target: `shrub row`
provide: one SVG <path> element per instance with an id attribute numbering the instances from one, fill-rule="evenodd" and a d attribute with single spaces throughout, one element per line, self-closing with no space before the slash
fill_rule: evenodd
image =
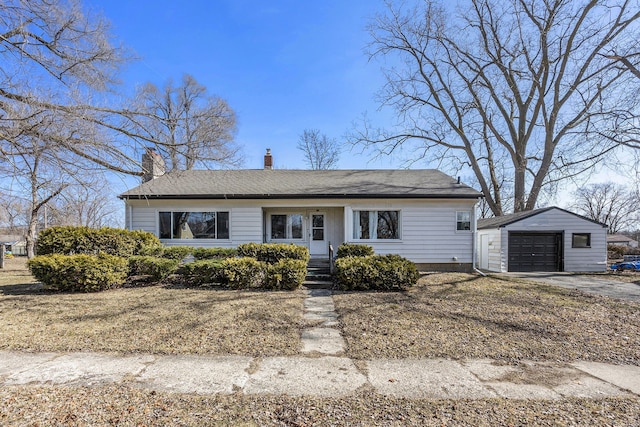
<path id="1" fill-rule="evenodd" d="M 234 248 L 195 248 L 192 253 L 192 254 L 196 260 L 217 259 L 222 259 L 229 258 L 237 256 L 238 251 Z"/>
<path id="2" fill-rule="evenodd" d="M 366 256 L 347 256 L 336 260 L 335 278 L 338 285 L 344 290 L 405 290 L 415 284 L 420 276 L 414 263 L 398 255 L 368 255 Z"/>
<path id="3" fill-rule="evenodd" d="M 282 259 L 272 264 L 249 257 L 236 258 L 200 260 L 185 264 L 180 269 L 180 274 L 187 284 L 198 286 L 209 284 L 222 284 L 234 289 L 257 288 L 279 290 L 292 290 L 301 286 L 305 279 L 307 263 L 303 260 L 291 259 Z"/>
<path id="4" fill-rule="evenodd" d="M 112 229 L 91 230 L 85 227 L 56 227 L 48 229 L 42 242 L 43 251 L 47 255 L 39 255 L 30 262 L 29 267 L 36 278 L 49 288 L 64 291 L 97 291 L 122 286 L 128 277 L 149 282 L 163 281 L 177 270 L 186 283 L 193 285 L 220 283 L 235 289 L 246 288 L 295 289 L 304 282 L 309 255 L 307 247 L 279 244 L 244 244 L 239 249 L 209 248 L 195 248 L 184 246 L 162 247 L 157 240 L 147 239 L 146 233 Z M 182 265 L 178 271 L 180 261 L 192 254 L 196 261 Z M 113 245 L 113 241 L 125 243 L 119 250 Z M 245 255 L 236 258 L 237 253 Z"/>
<path id="5" fill-rule="evenodd" d="M 159 282 L 164 280 L 167 278 L 177 270 L 179 264 L 179 260 L 173 259 L 160 258 L 151 256 L 133 256 L 128 259 L 129 272 L 129 276 L 143 276 L 147 282 Z"/>
<path id="6" fill-rule="evenodd" d="M 237 254 L 241 257 L 252 257 L 259 261 L 265 262 L 270 264 L 274 264 L 284 259 L 292 259 L 301 260 L 307 263 L 310 258 L 308 248 L 292 244 L 270 244 L 246 243 L 238 246 Z"/>
<path id="7" fill-rule="evenodd" d="M 82 254 L 70 255 L 52 254 L 37 256 L 28 261 L 28 266 L 34 277 L 48 288 L 63 291 L 94 292 L 122 286 L 126 280 L 129 272 L 129 268 L 126 258 L 105 254 L 92 255 Z"/>
<path id="8" fill-rule="evenodd" d="M 238 252 L 235 248 L 222 248 L 218 247 L 210 248 L 196 248 L 189 246 L 167 246 L 161 247 L 155 253 L 151 254 L 159 257 L 181 261 L 185 258 L 191 255 L 197 260 L 210 259 L 222 259 L 236 256 Z"/>
<path id="9" fill-rule="evenodd" d="M 36 250 L 38 255 L 59 254 L 65 255 L 80 254 L 88 254 L 93 255 L 101 253 L 125 257 L 136 255 L 148 255 L 158 251 L 162 246 L 158 238 L 151 233 L 140 231 L 131 231 L 106 227 L 98 229 L 94 229 L 87 227 L 63 226 L 49 227 L 39 233 Z"/>

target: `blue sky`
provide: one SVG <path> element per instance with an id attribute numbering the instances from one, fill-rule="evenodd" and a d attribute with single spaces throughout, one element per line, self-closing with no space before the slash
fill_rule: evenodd
<path id="1" fill-rule="evenodd" d="M 238 116 L 237 140 L 245 155 L 245 168 L 259 168 L 266 148 L 272 148 L 275 168 L 306 168 L 302 154 L 296 147 L 299 135 L 306 129 L 316 129 L 341 142 L 345 133 L 364 114 L 380 123 L 391 122 L 389 113 L 379 111 L 373 95 L 384 83 L 379 63 L 369 61 L 364 51 L 369 38 L 365 27 L 373 15 L 385 7 L 382 1 L 368 0 L 276 1 L 225 0 L 203 1 L 176 1 L 85 0 L 85 7 L 101 13 L 112 23 L 112 32 L 121 43 L 133 50 L 140 59 L 126 68 L 122 76 L 126 91 L 131 95 L 136 86 L 149 81 L 162 86 L 169 78 L 178 82 L 184 73 L 191 74 L 212 93 L 227 100 Z M 396 168 L 400 162 L 391 157 L 370 162 L 370 156 L 348 151 L 341 155 L 340 168 Z"/>

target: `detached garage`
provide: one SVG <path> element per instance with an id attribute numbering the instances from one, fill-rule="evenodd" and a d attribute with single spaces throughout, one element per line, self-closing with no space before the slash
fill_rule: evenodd
<path id="1" fill-rule="evenodd" d="M 593 272 L 606 270 L 607 249 L 606 244 L 607 227 L 606 225 L 556 207 L 549 207 L 531 211 L 521 212 L 500 217 L 477 220 L 477 228 L 478 266 L 484 270 L 500 272 Z"/>

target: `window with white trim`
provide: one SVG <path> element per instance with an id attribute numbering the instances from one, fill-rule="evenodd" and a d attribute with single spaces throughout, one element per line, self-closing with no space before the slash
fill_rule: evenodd
<path id="1" fill-rule="evenodd" d="M 471 211 L 457 211 L 456 214 L 456 231 L 467 231 L 471 230 Z"/>
<path id="2" fill-rule="evenodd" d="M 230 235 L 229 230 L 229 212 L 222 212 L 159 212 L 159 237 L 162 239 L 229 239 Z"/>
<path id="3" fill-rule="evenodd" d="M 353 238 L 360 240 L 395 239 L 400 239 L 400 211 L 394 210 L 389 210 L 385 211 L 379 210 L 353 210 Z"/>
<path id="4" fill-rule="evenodd" d="M 284 240 L 303 239 L 303 218 L 302 214 L 271 214 L 271 239 L 277 240 L 280 239 Z"/>

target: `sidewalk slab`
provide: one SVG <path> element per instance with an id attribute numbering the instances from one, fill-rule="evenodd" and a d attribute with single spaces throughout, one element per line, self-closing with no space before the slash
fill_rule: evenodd
<path id="1" fill-rule="evenodd" d="M 338 329 L 317 327 L 317 328 L 304 329 L 301 333 L 302 353 L 311 353 L 316 352 L 329 355 L 336 355 L 344 352 L 345 346 L 345 341 Z"/>
<path id="2" fill-rule="evenodd" d="M 612 384 L 623 389 L 628 390 L 637 395 L 640 395 L 640 367 L 628 365 L 613 365 L 604 363 L 583 361 L 572 364 L 576 368 L 604 381 Z"/>
<path id="3" fill-rule="evenodd" d="M 631 394 L 616 386 L 607 382 L 585 375 L 573 381 L 554 387 L 553 389 L 564 397 L 585 398 L 598 399 L 608 397 L 632 397 Z"/>
<path id="4" fill-rule="evenodd" d="M 463 363 L 471 372 L 499 395 L 504 398 L 523 399 L 558 399 L 565 397 L 598 398 L 606 396 L 630 396 L 624 391 L 613 385 L 592 377 L 573 367 L 542 362 L 524 361 L 516 365 L 510 365 L 490 360 L 470 360 Z"/>
<path id="5" fill-rule="evenodd" d="M 318 358 L 286 357 L 265 358 L 257 371 L 251 375 L 244 388 L 245 394 L 284 394 L 296 396 L 338 397 L 348 395 L 366 383 L 366 377 L 359 372 L 351 359 L 328 356 Z"/>
<path id="6" fill-rule="evenodd" d="M 204 394 L 230 394 L 234 392 L 234 387 L 242 388 L 249 377 L 248 371 L 252 358 L 244 356 L 216 356 L 212 357 L 200 356 L 164 356 L 159 358 L 151 364 L 136 378 L 138 386 L 172 392 Z"/>
<path id="7" fill-rule="evenodd" d="M 467 369 L 457 362 L 443 359 L 424 360 L 414 359 L 396 360 L 384 359 L 368 361 L 367 364 L 369 381 L 378 393 L 390 396 L 408 398 L 461 399 L 476 399 L 496 397 L 495 393 L 486 387 Z"/>
<path id="8" fill-rule="evenodd" d="M 59 354 L 53 353 L 36 353 L 18 352 L 0 351 L 0 380 L 4 376 L 27 370 L 47 362 L 59 356 Z"/>
<path id="9" fill-rule="evenodd" d="M 31 366 L 27 369 L 12 374 L 5 379 L 5 385 L 22 385 L 32 383 L 46 383 L 89 386 L 119 382 L 127 375 L 137 375 L 145 368 L 146 364 L 151 362 L 156 358 L 150 355 L 134 356 L 115 356 L 93 353 L 69 353 L 46 361 L 46 362 Z"/>

